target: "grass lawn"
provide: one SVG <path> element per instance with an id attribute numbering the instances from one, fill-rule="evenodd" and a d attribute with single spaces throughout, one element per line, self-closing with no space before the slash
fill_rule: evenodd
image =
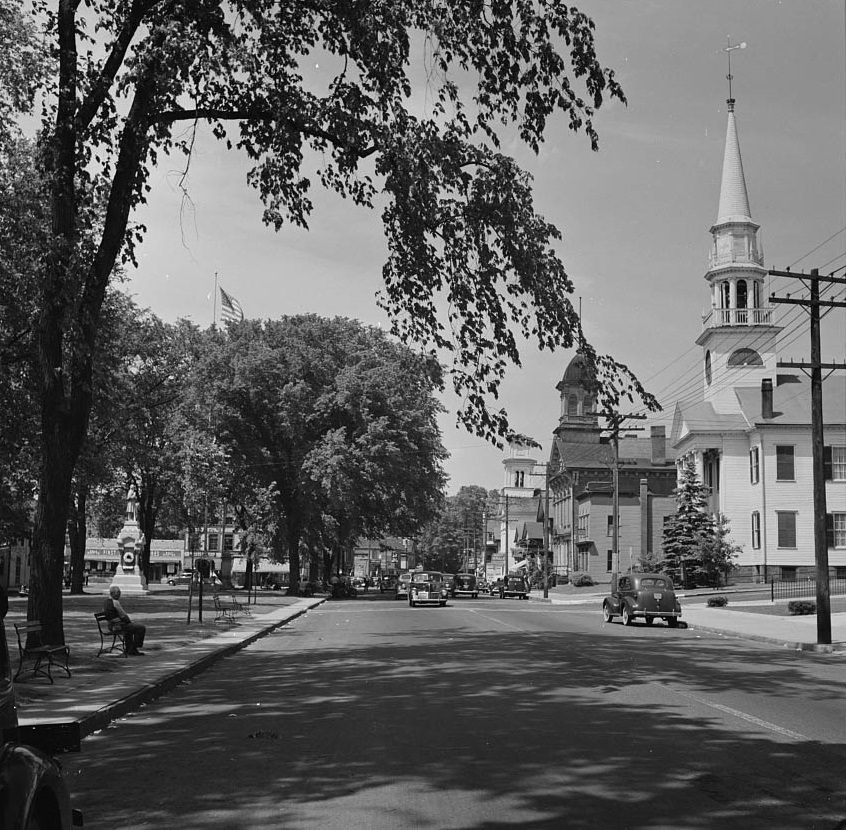
<path id="1" fill-rule="evenodd" d="M 729 598 L 729 605 L 724 607 L 728 610 L 742 611 L 767 615 L 782 616 L 791 616 L 788 609 L 788 601 L 782 601 L 768 605 L 753 605 L 733 604 Z M 842 613 L 846 612 L 846 597 L 839 596 L 830 598 L 831 613 Z M 806 598 L 812 600 L 815 598 Z"/>

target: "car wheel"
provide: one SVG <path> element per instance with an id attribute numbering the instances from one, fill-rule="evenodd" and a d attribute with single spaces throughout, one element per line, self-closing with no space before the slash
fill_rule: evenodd
<path id="1" fill-rule="evenodd" d="M 440 607 L 446 607 L 447 603 L 446 601 L 441 601 L 439 604 Z"/>
<path id="2" fill-rule="evenodd" d="M 653 624 L 655 618 L 651 616 L 645 616 L 645 621 L 648 626 Z"/>
<path id="3" fill-rule="evenodd" d="M 679 621 L 677 617 L 671 617 L 666 620 L 669 627 L 673 628 L 677 628 L 679 625 Z"/>
<path id="4" fill-rule="evenodd" d="M 603 604 L 603 616 L 604 622 L 609 623 L 613 620 L 613 616 L 610 612 L 610 606 L 607 602 Z"/>
<path id="5" fill-rule="evenodd" d="M 628 626 L 632 625 L 633 619 L 629 608 L 627 605 L 623 605 L 622 612 L 622 619 L 623 625 Z"/>

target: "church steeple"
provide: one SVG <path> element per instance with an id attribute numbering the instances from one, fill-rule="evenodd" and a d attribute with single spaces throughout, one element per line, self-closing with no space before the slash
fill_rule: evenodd
<path id="1" fill-rule="evenodd" d="M 704 350 L 704 398 L 719 412 L 740 411 L 734 389 L 740 386 L 759 386 L 763 378 L 775 379 L 776 338 L 779 328 L 772 324 L 772 310 L 765 302 L 766 271 L 758 225 L 752 219 L 741 155 L 735 113 L 735 100 L 731 95 L 731 71 L 729 63 L 729 84 L 728 115 L 717 221 L 710 229 L 712 239 L 708 270 L 705 275 L 711 290 L 711 309 L 703 321 L 704 330 L 696 341 Z M 727 53 L 743 46 L 728 44 Z"/>

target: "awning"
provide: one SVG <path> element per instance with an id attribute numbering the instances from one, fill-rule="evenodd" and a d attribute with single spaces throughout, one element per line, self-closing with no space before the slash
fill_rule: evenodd
<path id="1" fill-rule="evenodd" d="M 267 558 L 261 557 L 255 567 L 254 572 L 259 573 L 290 573 L 290 568 L 289 563 L 282 563 L 274 562 Z M 246 573 L 247 557 L 233 557 L 232 562 L 232 573 L 242 572 Z"/>

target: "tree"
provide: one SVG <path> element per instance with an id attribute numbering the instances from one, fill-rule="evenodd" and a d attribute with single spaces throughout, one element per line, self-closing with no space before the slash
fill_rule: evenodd
<path id="1" fill-rule="evenodd" d="M 50 37 L 55 66 L 44 90 L 48 100 L 41 138 L 51 206 L 50 240 L 39 273 L 37 332 L 42 455 L 33 541 L 33 587 L 27 614 L 42 621 L 46 639 L 62 643 L 61 604 L 62 551 L 73 470 L 86 434 L 91 404 L 91 379 L 103 302 L 116 263 L 133 261 L 144 229 L 132 223 L 132 212 L 145 198 L 150 170 L 163 152 L 182 151 L 190 158 L 195 128 L 204 123 L 231 145 L 227 130 L 237 124 L 236 144 L 254 163 L 248 179 L 265 201 L 264 221 L 277 227 L 287 220 L 305 226 L 311 209 L 305 154 L 324 160 L 317 174 L 322 185 L 371 208 L 379 195 L 388 248 L 381 302 L 402 340 L 452 353 L 452 385 L 465 403 L 460 416 L 469 429 L 495 441 L 511 433 L 506 413 L 489 409 L 508 361 L 519 365 L 518 333 L 534 340 L 540 348 L 566 348 L 584 341 L 578 316 L 568 297 L 574 288 L 553 247 L 561 233 L 534 211 L 530 177 L 501 151 L 498 131 L 537 152 L 548 120 L 561 113 L 572 131 L 584 130 L 594 150 L 599 143 L 592 119 L 606 97 L 625 100 L 613 72 L 598 63 L 591 19 L 559 0 L 491 5 L 404 0 L 388 3 L 251 0 L 199 0 L 189 3 L 135 0 L 48 3 L 35 0 L 32 7 Z M 627 368 L 604 357 L 595 359 L 603 399 L 646 394 Z M 412 43 L 426 49 L 429 114 L 412 114 Z M 338 71 L 324 91 L 304 81 L 302 66 L 316 55 L 333 60 Z"/>
<path id="2" fill-rule="evenodd" d="M 704 536 L 700 541 L 700 568 L 707 585 L 717 587 L 727 580 L 729 574 L 734 567 L 733 560 L 742 550 L 741 546 L 733 544 L 729 538 L 729 520 L 724 514 L 717 514 L 714 520 L 711 533 Z"/>
<path id="3" fill-rule="evenodd" d="M 477 485 L 466 485 L 461 487 L 456 495 L 447 496 L 443 511 L 426 526 L 419 538 L 419 547 L 424 556 L 424 565 L 429 568 L 445 570 L 453 573 L 473 568 L 474 564 L 482 565 L 484 561 L 484 538 L 483 517 L 489 497 L 486 489 Z"/>
<path id="4" fill-rule="evenodd" d="M 685 586 L 692 584 L 702 567 L 702 546 L 704 540 L 714 538 L 714 521 L 708 509 L 709 488 L 700 482 L 693 462 L 689 459 L 682 469 L 679 484 L 675 492 L 677 511 L 665 523 L 663 537 L 664 567 L 674 580 Z"/>
<path id="5" fill-rule="evenodd" d="M 215 346 L 206 349 L 191 383 L 195 412 L 210 413 L 214 434 L 227 455 L 230 472 L 239 480 L 252 482 L 252 487 L 274 488 L 277 520 L 273 554 L 280 561 L 286 557 L 290 563 L 291 591 L 297 591 L 301 542 L 319 539 L 333 548 L 338 561 L 360 536 L 411 535 L 438 509 L 445 478 L 441 467 L 445 454 L 436 420 L 441 408 L 434 394 L 441 382 L 438 364 L 414 353 L 379 330 L 345 319 L 303 315 L 262 323 L 248 320 L 217 335 Z"/>

